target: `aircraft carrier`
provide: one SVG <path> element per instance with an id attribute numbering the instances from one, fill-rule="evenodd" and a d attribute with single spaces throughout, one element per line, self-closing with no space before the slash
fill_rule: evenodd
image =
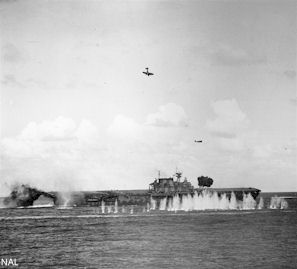
<path id="1" fill-rule="evenodd" d="M 168 200 L 178 196 L 182 200 L 185 196 L 189 197 L 190 196 L 199 195 L 207 193 L 210 195 L 214 194 L 219 197 L 224 196 L 230 200 L 233 194 L 238 201 L 243 200 L 245 195 L 251 195 L 255 201 L 261 190 L 254 188 L 211 188 L 212 179 L 207 177 L 198 177 L 198 188 L 196 188 L 185 178 L 182 179 L 182 173 L 178 172 L 172 177 L 164 178 L 159 177 L 149 184 L 149 189 L 135 190 L 120 190 L 98 191 L 87 191 L 66 193 L 66 195 L 56 191 L 50 192 L 44 192 L 26 185 L 22 185 L 12 191 L 10 196 L 4 199 L 5 205 L 13 207 L 25 207 L 32 206 L 36 200 L 40 197 L 46 198 L 52 202 L 54 206 L 71 206 L 78 207 L 82 206 L 92 207 L 96 207 L 104 205 L 133 206 L 146 206 L 154 201 L 155 203 L 159 205 L 161 200 L 165 198 Z"/>
<path id="2" fill-rule="evenodd" d="M 243 200 L 244 196 L 250 194 L 255 200 L 261 191 L 258 189 L 250 187 L 248 188 L 214 188 L 203 186 L 196 188 L 185 178 L 182 181 L 182 173 L 178 172 L 173 177 L 163 178 L 159 177 L 149 184 L 149 189 L 131 190 L 119 190 L 103 191 L 75 192 L 71 194 L 71 200 L 70 205 L 75 206 L 93 206 L 95 207 L 105 205 L 113 205 L 116 203 L 120 206 L 145 206 L 153 201 L 160 205 L 160 201 L 165 198 L 170 199 L 178 195 L 182 199 L 183 196 L 199 194 L 207 192 L 211 194 L 214 193 L 220 197 L 224 195 L 230 200 L 233 193 L 238 201 Z M 57 195 L 59 194 L 51 193 Z"/>

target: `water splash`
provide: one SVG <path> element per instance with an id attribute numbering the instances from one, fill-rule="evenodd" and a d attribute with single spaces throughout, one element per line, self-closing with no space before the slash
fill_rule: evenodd
<path id="1" fill-rule="evenodd" d="M 112 211 L 112 208 L 109 204 L 109 206 L 107 206 L 107 212 L 109 215 Z"/>
<path id="2" fill-rule="evenodd" d="M 286 209 L 288 208 L 288 204 L 286 200 L 282 197 L 281 197 L 273 196 L 275 197 L 271 197 L 269 208 L 272 209 Z"/>
<path id="3" fill-rule="evenodd" d="M 58 209 L 68 209 L 73 207 L 73 205 L 72 196 L 70 192 L 60 192 L 58 195 L 59 205 Z"/>
<path id="4" fill-rule="evenodd" d="M 5 199 L 0 197 L 0 209 L 3 208 L 7 208 L 7 206 L 3 203 L 3 199 Z"/>
<path id="5" fill-rule="evenodd" d="M 243 210 L 256 209 L 257 205 L 256 201 L 254 199 L 250 193 L 246 194 L 245 194 L 243 198 L 242 207 Z"/>
<path id="6" fill-rule="evenodd" d="M 166 210 L 167 201 L 167 197 L 166 197 L 162 199 L 161 199 L 160 203 L 159 210 Z"/>
<path id="7" fill-rule="evenodd" d="M 101 205 L 101 211 L 103 215 L 105 212 L 105 204 L 104 200 L 102 200 Z"/>
<path id="8" fill-rule="evenodd" d="M 264 201 L 263 197 L 260 197 L 259 203 L 257 207 L 258 210 L 259 208 L 259 210 L 264 208 Z"/>
<path id="9" fill-rule="evenodd" d="M 114 213 L 118 213 L 118 202 L 116 198 L 114 206 Z"/>
<path id="10" fill-rule="evenodd" d="M 216 192 L 205 190 L 200 193 L 196 192 L 195 191 L 194 195 L 189 194 L 185 195 L 181 195 L 175 194 L 172 198 L 166 197 L 160 200 L 159 209 L 160 210 L 176 211 L 180 210 L 184 211 L 203 210 L 249 210 L 263 207 L 263 198 L 257 207 L 257 203 L 250 193 L 246 194 L 243 194 L 243 198 L 242 201 L 236 199 L 236 195 L 232 192 L 230 198 L 225 194 L 220 195 Z M 151 208 L 156 209 L 156 202 L 151 197 Z"/>
<path id="11" fill-rule="evenodd" d="M 231 195 L 229 208 L 234 210 L 237 209 L 238 200 L 237 202 L 237 200 L 234 192 L 232 192 Z"/>
<path id="12" fill-rule="evenodd" d="M 150 201 L 150 209 L 152 210 L 156 210 L 156 200 L 154 200 L 151 196 Z"/>

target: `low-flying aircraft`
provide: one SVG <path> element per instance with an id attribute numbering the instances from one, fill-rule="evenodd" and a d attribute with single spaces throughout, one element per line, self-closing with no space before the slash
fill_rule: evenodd
<path id="1" fill-rule="evenodd" d="M 153 75 L 155 75 L 147 70 L 150 68 L 146 68 L 146 71 L 145 72 L 141 72 L 144 74 L 148 76 Z"/>
<path id="2" fill-rule="evenodd" d="M 195 143 L 202 143 L 202 140 L 194 140 Z"/>

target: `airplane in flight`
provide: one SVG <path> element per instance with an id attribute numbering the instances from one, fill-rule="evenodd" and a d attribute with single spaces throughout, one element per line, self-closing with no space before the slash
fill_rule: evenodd
<path id="1" fill-rule="evenodd" d="M 194 140 L 195 143 L 202 143 L 202 140 Z"/>
<path id="2" fill-rule="evenodd" d="M 147 70 L 150 68 L 146 68 L 146 71 L 145 72 L 141 72 L 144 74 L 148 76 L 153 75 L 155 75 Z"/>

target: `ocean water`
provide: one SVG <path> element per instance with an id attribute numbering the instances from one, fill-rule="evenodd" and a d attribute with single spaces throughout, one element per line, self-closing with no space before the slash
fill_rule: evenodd
<path id="1" fill-rule="evenodd" d="M 297 193 L 278 194 L 264 193 L 262 197 L 263 206 L 259 209 L 233 210 L 194 210 L 186 211 L 154 210 L 148 211 L 144 208 L 128 208 L 124 209 L 117 208 L 118 214 L 111 208 L 107 214 L 103 214 L 100 208 L 49 208 L 43 207 L 10 209 L 0 208 L 0 259 L 16 259 L 19 268 L 277 268 L 297 268 Z M 283 198 L 288 205 L 284 207 L 272 206 Z M 278 198 L 271 198 L 277 195 Z"/>

